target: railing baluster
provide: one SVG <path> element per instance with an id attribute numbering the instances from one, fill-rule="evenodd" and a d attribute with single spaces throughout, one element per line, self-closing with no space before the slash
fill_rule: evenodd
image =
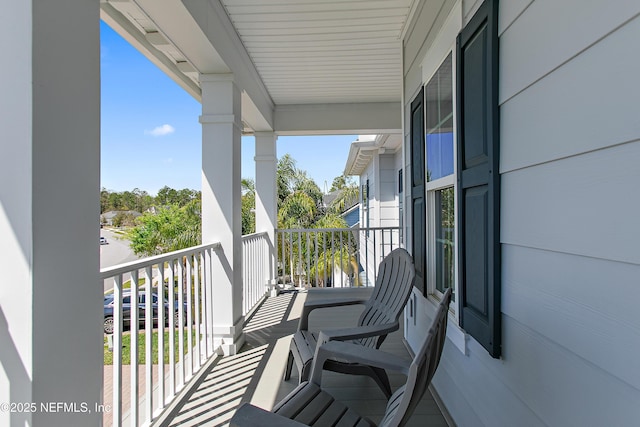
<path id="1" fill-rule="evenodd" d="M 369 287 L 369 250 L 368 245 L 369 241 L 368 237 L 365 232 L 364 242 L 365 244 L 365 278 L 366 286 Z"/>
<path id="2" fill-rule="evenodd" d="M 184 347 L 184 304 L 184 277 L 183 258 L 181 257 L 177 260 L 178 268 L 178 279 L 179 283 L 178 288 L 178 319 L 179 319 L 177 327 L 178 331 L 178 346 L 179 354 L 178 359 L 180 362 L 180 367 L 179 371 L 180 375 L 178 379 L 178 390 L 180 390 L 184 387 L 185 381 L 185 368 L 186 370 L 184 354 L 185 356 Z"/>
<path id="3" fill-rule="evenodd" d="M 376 242 L 376 237 L 377 233 L 374 229 L 373 236 L 373 252 L 374 268 L 373 272 L 374 276 L 374 284 L 376 283 L 377 279 L 377 268 L 376 268 L 378 264 L 377 255 L 377 250 L 376 252 L 377 247 Z"/>
<path id="4" fill-rule="evenodd" d="M 318 263 L 318 233 L 314 231 L 315 243 L 314 245 L 315 249 L 315 267 L 316 272 L 315 276 L 315 280 L 316 288 L 319 284 L 319 280 Z"/>
<path id="5" fill-rule="evenodd" d="M 199 252 L 194 255 L 194 287 L 196 304 L 195 317 L 195 350 L 197 358 L 196 359 L 196 369 L 200 368 L 202 364 L 201 351 L 201 311 L 203 307 L 200 290 L 201 283 L 200 276 L 201 273 L 200 268 L 201 253 Z"/>
<path id="6" fill-rule="evenodd" d="M 323 233 L 323 254 L 322 252 L 323 258 L 323 266 L 324 264 L 323 273 L 323 287 L 326 287 L 327 281 L 327 266 L 328 268 L 327 261 L 327 252 L 326 254 L 327 248 L 326 233 Z"/>
<path id="7" fill-rule="evenodd" d="M 193 264 L 192 255 L 186 256 L 187 266 L 186 276 L 187 282 L 187 303 L 186 308 L 187 312 L 186 315 L 187 329 L 186 327 L 187 336 L 188 358 L 189 360 L 187 372 L 187 377 L 191 378 L 193 374 L 193 366 L 194 362 L 193 351 L 193 345 L 192 328 L 193 324 L 192 313 L 192 284 Z"/>
<path id="8" fill-rule="evenodd" d="M 311 262 L 310 258 L 311 254 L 310 248 L 311 248 L 310 240 L 310 236 L 309 232 L 305 232 L 307 245 L 306 243 L 306 272 L 307 284 L 310 288 L 311 286 Z"/>
<path id="9" fill-rule="evenodd" d="M 342 232 L 339 232 L 340 250 L 340 271 L 341 269 L 340 278 L 340 282 L 341 288 L 344 287 L 344 281 L 343 283 L 344 277 L 344 272 L 345 266 L 343 260 L 343 243 Z"/>
<path id="10" fill-rule="evenodd" d="M 291 279 L 291 283 L 295 285 L 295 277 L 293 267 L 293 232 L 291 231 L 288 233 L 289 237 L 289 258 L 288 262 L 290 270 Z"/>
<path id="11" fill-rule="evenodd" d="M 202 254 L 202 271 L 203 269 L 202 297 L 204 304 L 202 314 L 203 318 L 202 323 L 204 337 L 203 342 L 204 347 L 203 351 L 205 359 L 210 358 L 210 325 L 212 321 L 210 310 L 210 289 L 211 271 L 210 267 L 211 263 L 211 257 L 210 250 L 205 250 Z"/>
<path id="12" fill-rule="evenodd" d="M 381 230 L 381 242 L 382 240 L 381 246 L 382 248 L 381 259 L 385 257 L 388 252 L 385 249 L 385 243 L 384 234 L 384 230 Z"/>
<path id="13" fill-rule="evenodd" d="M 152 293 L 152 267 L 148 265 L 145 269 L 145 284 L 146 288 L 145 309 L 145 372 L 146 376 L 145 391 L 146 395 L 145 400 L 146 419 L 149 424 L 153 416 L 153 383 L 152 370 L 153 366 L 152 351 L 152 345 L 154 317 L 154 307 Z M 157 301 L 155 309 L 159 310 L 160 301 Z"/>
<path id="14" fill-rule="evenodd" d="M 176 392 L 175 363 L 176 362 L 175 351 L 175 339 L 174 322 L 175 316 L 173 312 L 175 308 L 175 263 L 173 259 L 170 259 L 168 265 L 169 274 L 168 279 L 168 292 L 169 306 L 172 310 L 172 315 L 171 319 L 168 323 L 169 353 L 169 392 L 170 396 L 174 396 Z"/>
<path id="15" fill-rule="evenodd" d="M 114 276 L 113 323 L 113 367 L 113 385 L 112 406 L 113 426 L 121 427 L 122 409 L 121 395 L 122 389 L 122 337 L 123 321 L 122 298 L 122 274 Z"/>
<path id="16" fill-rule="evenodd" d="M 162 309 L 158 309 L 158 354 L 157 358 L 158 368 L 158 408 L 164 408 L 165 404 L 165 395 L 164 386 L 165 382 L 164 373 L 164 346 L 165 316 L 165 312 L 164 307 L 165 303 L 164 294 L 164 262 L 158 264 L 158 284 L 157 288 L 158 302 L 158 306 L 162 305 Z"/>
<path id="17" fill-rule="evenodd" d="M 296 271 L 298 274 L 299 282 L 299 286 L 302 287 L 302 275 L 300 269 L 301 271 L 302 265 L 302 251 L 301 236 L 301 232 L 299 231 L 297 232 L 298 240 L 298 263 L 296 267 Z"/>
<path id="18" fill-rule="evenodd" d="M 281 245 L 282 251 L 282 256 L 281 260 L 282 272 L 283 280 L 285 275 L 286 277 L 286 267 L 285 246 L 286 246 L 285 233 L 281 231 L 280 236 L 282 243 L 282 247 Z"/>
<path id="19" fill-rule="evenodd" d="M 131 379 L 130 388 L 131 400 L 130 415 L 131 425 L 137 427 L 139 418 L 138 409 L 138 398 L 139 394 L 138 387 L 139 374 L 138 369 L 138 344 L 139 312 L 138 277 L 138 269 L 131 271 L 130 302 L 130 369 Z"/>
<path id="20" fill-rule="evenodd" d="M 207 252 L 207 268 L 208 274 L 206 275 L 207 279 L 206 285 L 207 301 L 206 300 L 207 308 L 207 353 L 207 357 L 211 357 L 215 351 L 214 346 L 213 317 L 214 313 L 213 302 L 213 279 L 212 275 L 213 269 L 213 249 L 209 249 Z"/>

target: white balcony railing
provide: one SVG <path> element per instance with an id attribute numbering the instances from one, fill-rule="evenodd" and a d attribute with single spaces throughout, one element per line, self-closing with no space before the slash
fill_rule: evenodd
<path id="1" fill-rule="evenodd" d="M 101 270 L 101 279 L 113 282 L 113 293 L 105 293 L 105 328 L 111 330 L 104 336 L 112 350 L 112 369 L 105 365 L 105 404 L 112 410 L 105 414 L 104 425 L 148 425 L 160 416 L 167 406 L 210 358 L 215 356 L 213 329 L 213 290 L 212 263 L 221 247 L 218 243 L 194 247 L 108 268 Z M 251 311 L 264 297 L 270 270 L 268 234 L 264 233 L 243 236 L 243 316 Z M 123 383 L 123 378 L 130 378 L 127 385 Z M 139 349 L 144 347 L 144 354 L 139 354 Z M 111 397 L 106 395 L 112 386 Z"/>
<path id="2" fill-rule="evenodd" d="M 270 264 L 269 256 L 270 252 L 269 247 L 269 242 L 268 233 L 257 233 L 253 234 L 242 236 L 243 260 L 243 316 L 248 313 L 264 298 L 266 291 L 266 286 L 271 274 L 269 266 Z"/>
<path id="3" fill-rule="evenodd" d="M 305 229 L 280 229 L 276 230 L 278 281 L 284 284 L 292 284 L 299 287 L 345 287 L 374 286 L 377 275 L 377 268 L 380 262 L 389 252 L 400 246 L 400 227 L 383 227 L 355 228 Z"/>
<path id="4" fill-rule="evenodd" d="M 212 289 L 211 266 L 213 253 L 221 247 L 218 243 L 194 247 L 108 268 L 101 270 L 101 279 L 113 279 L 113 293 L 111 298 L 105 293 L 105 326 L 108 330 L 110 314 L 114 333 L 106 335 L 112 349 L 112 376 L 105 368 L 105 384 L 110 376 L 113 389 L 110 417 L 114 426 L 120 426 L 127 417 L 131 425 L 147 424 L 159 414 L 209 358 L 214 355 L 212 319 L 213 294 Z M 129 385 L 123 384 L 123 365 L 128 368 Z M 129 365 L 122 363 L 128 349 Z M 137 354 L 144 342 L 144 355 Z M 127 337 L 130 342 L 123 348 L 123 342 Z M 143 368 L 144 376 L 138 369 Z"/>

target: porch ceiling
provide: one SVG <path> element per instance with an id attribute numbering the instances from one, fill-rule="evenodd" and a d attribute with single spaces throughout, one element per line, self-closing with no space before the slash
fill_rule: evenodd
<path id="1" fill-rule="evenodd" d="M 327 113 L 318 120 L 322 125 L 316 130 L 321 133 L 334 129 L 346 132 L 375 133 L 401 128 L 400 105 L 402 90 L 402 35 L 418 0 L 101 0 L 103 19 L 193 96 L 200 100 L 199 74 L 232 72 L 243 91 L 243 118 L 246 130 L 271 130 L 300 133 L 311 129 L 305 124 L 318 118 L 319 111 Z M 345 122 L 344 108 L 332 108 L 339 104 L 356 113 Z M 389 110 L 396 111 L 389 120 Z M 297 114 L 293 120 L 290 110 Z"/>
<path id="2" fill-rule="evenodd" d="M 351 0 L 347 1 L 287 0 L 222 0 L 224 7 L 275 104 L 309 104 L 400 101 L 402 79 L 401 58 L 401 35 L 411 9 L 412 0 Z"/>

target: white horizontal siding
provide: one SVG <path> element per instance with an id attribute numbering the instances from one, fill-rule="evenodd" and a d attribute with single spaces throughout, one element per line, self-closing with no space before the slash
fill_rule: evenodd
<path id="1" fill-rule="evenodd" d="M 637 246 L 640 241 L 640 226 L 638 222 L 640 207 L 638 188 L 640 181 L 640 141 L 528 168 L 502 175 L 501 220 L 501 241 L 505 243 L 630 263 L 640 264 L 640 251 Z"/>
<path id="2" fill-rule="evenodd" d="M 640 288 L 638 280 L 640 276 L 640 265 L 618 263 L 503 244 L 503 313 L 548 339 L 558 347 L 574 354 L 636 389 L 636 394 L 640 392 L 640 364 L 637 359 L 640 352 L 640 319 L 637 308 L 640 297 Z M 592 387 L 601 387 L 598 383 Z M 628 388 L 620 383 L 623 389 Z"/>
<path id="3" fill-rule="evenodd" d="M 451 400 L 456 400 L 451 405 L 459 405 L 458 400 L 465 400 L 465 409 L 473 412 L 458 413 L 449 410 L 455 422 L 458 427 L 468 426 L 473 427 L 479 426 L 496 427 L 527 426 L 527 427 L 544 426 L 545 424 L 531 409 L 528 405 L 513 392 L 512 386 L 503 378 L 507 363 L 512 365 L 519 361 L 508 362 L 492 359 L 484 348 L 471 339 L 467 346 L 467 355 L 463 355 L 451 342 L 447 342 L 441 360 L 441 364 L 433 379 L 433 384 L 440 396 L 449 396 L 445 403 L 449 409 Z M 505 342 L 508 334 L 506 333 L 508 321 L 503 326 L 503 335 Z M 502 371 L 497 376 L 491 366 L 495 364 L 495 369 Z M 516 344 L 511 340 L 510 346 Z"/>
<path id="4" fill-rule="evenodd" d="M 638 117 L 638 101 L 640 97 L 640 85 L 637 80 L 640 75 L 640 55 L 631 54 L 640 38 L 640 17 L 638 17 L 514 98 L 501 107 L 501 173 L 515 169 L 635 140 L 640 139 L 640 121 Z M 503 37 L 508 40 L 509 31 Z M 508 55 L 504 60 L 511 63 Z"/>
<path id="5" fill-rule="evenodd" d="M 640 364 L 636 363 L 640 347 L 640 325 L 635 308 L 640 297 L 637 278 L 640 272 L 640 253 L 636 249 L 640 234 L 636 216 L 640 209 L 640 198 L 634 197 L 640 177 L 640 124 L 635 113 L 640 92 L 636 77 L 640 74 L 640 57 L 630 54 L 640 34 L 640 3 L 623 1 L 612 7 L 609 2 L 554 2 L 538 0 L 530 4 L 524 1 L 512 2 L 502 17 L 501 58 L 501 157 L 502 187 L 501 205 L 503 348 L 502 363 L 486 360 L 487 374 L 497 377 L 547 425 L 633 425 L 640 415 Z"/>
<path id="6" fill-rule="evenodd" d="M 501 35 L 523 12 L 534 0 L 513 0 L 511 1 L 502 2 L 500 6 L 498 34 Z"/>
<path id="7" fill-rule="evenodd" d="M 640 2 L 636 0 L 619 0 L 615 2 L 601 1 L 567 0 L 560 1 L 550 0 L 536 0 L 528 7 L 502 36 L 500 42 L 501 55 L 500 66 L 500 99 L 502 103 L 527 87 L 597 41 L 640 12 Z M 620 52 L 621 55 L 632 55 L 633 46 L 628 46 L 628 51 Z M 501 2 L 501 13 L 505 8 L 504 4 L 511 2 Z"/>

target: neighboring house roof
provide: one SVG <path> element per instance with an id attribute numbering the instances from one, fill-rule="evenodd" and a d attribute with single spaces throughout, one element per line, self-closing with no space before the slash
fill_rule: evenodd
<path id="1" fill-rule="evenodd" d="M 351 145 L 346 165 L 344 171 L 345 175 L 352 176 L 358 176 L 362 174 L 372 159 L 375 154 L 382 154 L 386 152 L 394 153 L 402 146 L 402 135 L 398 134 L 381 134 L 379 135 L 359 135 L 357 140 L 353 141 Z"/>
<path id="2" fill-rule="evenodd" d="M 143 215 L 139 212 L 131 210 L 127 210 L 129 211 L 108 211 L 101 214 L 101 217 L 105 219 L 106 220 L 111 220 L 116 216 L 119 214 L 129 214 L 135 217 L 137 217 Z"/>
<path id="3" fill-rule="evenodd" d="M 335 190 L 329 193 L 328 193 L 323 196 L 323 206 L 326 207 L 330 206 L 336 199 L 340 196 L 341 190 Z M 347 200 L 344 207 L 343 214 L 347 212 L 350 209 L 359 204 L 359 200 L 356 196 L 353 200 Z"/>
<path id="4" fill-rule="evenodd" d="M 339 196 L 340 192 L 339 190 L 335 190 L 333 191 L 328 193 L 323 196 L 323 204 L 326 208 L 328 206 Z"/>
<path id="5" fill-rule="evenodd" d="M 341 214 L 347 224 L 350 228 L 355 226 L 359 224 L 360 210 L 360 204 L 358 203 L 353 206 Z"/>

